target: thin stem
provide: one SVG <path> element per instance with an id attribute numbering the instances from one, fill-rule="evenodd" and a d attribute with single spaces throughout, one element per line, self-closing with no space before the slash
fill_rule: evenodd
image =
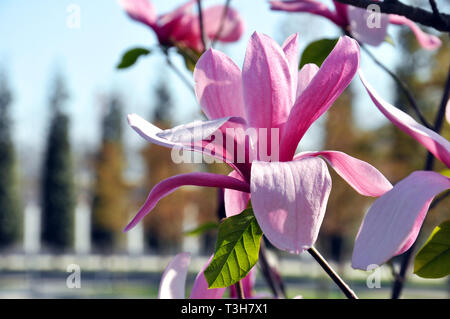
<path id="1" fill-rule="evenodd" d="M 312 256 L 319 264 L 345 295 L 347 298 L 352 299 L 359 299 L 356 295 L 352 290 L 339 276 L 332 268 L 318 251 L 313 247 L 312 247 L 308 249 L 308 251 Z"/>
<path id="2" fill-rule="evenodd" d="M 242 284 L 241 285 L 241 281 L 239 281 L 235 284 L 235 288 L 237 293 L 237 299 L 245 299 L 245 296 Z"/>
<path id="3" fill-rule="evenodd" d="M 226 17 L 228 13 L 231 1 L 232 0 L 226 0 L 222 14 L 220 24 L 218 29 L 214 37 L 212 43 L 212 45 L 213 47 L 220 36 L 223 30 L 225 23 Z"/>
<path id="4" fill-rule="evenodd" d="M 410 249 L 403 254 L 400 271 L 394 282 L 392 292 L 392 299 L 398 299 L 402 292 L 406 278 L 406 274 L 408 269 L 411 262 L 412 256 L 416 246 L 415 242 L 410 248 Z M 439 134 L 442 128 L 443 122 L 444 121 L 446 105 L 449 98 L 450 92 L 450 68 L 449 68 L 442 98 L 438 112 L 435 119 L 434 124 L 432 129 Z M 424 170 L 428 171 L 432 171 L 434 166 L 435 157 L 428 151 L 425 165 Z M 436 201 L 438 202 L 444 198 L 449 194 L 447 193 L 440 197 L 440 199 L 435 200 L 435 204 L 433 206 L 437 205 Z M 430 209 L 432 208 L 430 205 Z"/>
<path id="5" fill-rule="evenodd" d="M 164 53 L 166 57 L 166 61 L 168 65 L 177 75 L 193 94 L 195 98 L 196 94 L 195 96 L 195 90 L 192 84 L 183 74 L 172 62 L 167 51 L 164 51 Z"/>
<path id="6" fill-rule="evenodd" d="M 391 77 L 398 85 L 403 92 L 409 103 L 412 108 L 422 124 L 431 130 L 431 126 L 422 113 L 419 108 L 412 94 L 405 83 L 393 72 L 388 68 L 381 62 L 362 44 L 360 44 L 361 48 L 368 54 L 370 58 L 386 72 L 391 76 Z"/>
<path id="7" fill-rule="evenodd" d="M 283 283 L 282 283 L 281 279 L 277 280 L 273 271 L 267 260 L 266 252 L 264 242 L 262 239 L 261 243 L 259 255 L 259 259 L 261 267 L 262 272 L 275 298 L 279 298 L 281 294 L 285 299 L 286 296 Z"/>
<path id="8" fill-rule="evenodd" d="M 204 25 L 203 13 L 201 0 L 197 0 L 198 15 L 199 19 L 199 23 L 201 34 L 201 39 L 203 46 L 203 50 L 206 51 L 207 49 L 207 44 L 205 32 Z"/>

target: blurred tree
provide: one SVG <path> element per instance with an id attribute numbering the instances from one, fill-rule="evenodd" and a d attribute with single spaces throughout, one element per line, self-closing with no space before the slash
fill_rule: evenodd
<path id="1" fill-rule="evenodd" d="M 124 117 L 122 110 L 122 103 L 118 96 L 112 96 L 107 99 L 102 120 L 102 139 L 100 147 L 96 157 L 95 166 L 95 183 L 93 192 L 92 213 L 92 238 L 94 246 L 104 252 L 109 252 L 120 247 L 124 238 L 122 231 L 128 219 L 126 207 L 127 203 L 128 188 L 124 179 L 123 174 L 125 163 L 125 158 L 123 149 L 122 132 L 122 124 Z"/>
<path id="2" fill-rule="evenodd" d="M 69 119 L 63 108 L 68 96 L 64 80 L 59 74 L 55 79 L 53 91 L 50 97 L 50 109 L 52 116 L 43 163 L 41 183 L 42 229 L 42 241 L 50 248 L 60 251 L 71 247 L 73 243 L 74 225 L 74 208 L 75 204 L 74 187 L 74 179 L 72 169 L 71 151 L 69 139 Z"/>
<path id="3" fill-rule="evenodd" d="M 22 218 L 20 210 L 20 204 L 18 195 L 17 182 L 16 166 L 14 146 L 11 135 L 11 128 L 10 107 L 12 100 L 12 95 L 4 72 L 0 72 L 0 77 L 0 209 L 0 248 L 5 248 L 19 241 L 22 230 L 21 222 Z"/>
<path id="4" fill-rule="evenodd" d="M 183 212 L 186 199 L 183 190 L 177 190 L 177 191 L 162 199 L 155 208 L 152 213 L 144 219 L 145 235 L 148 246 L 153 249 L 165 252 L 178 249 L 181 243 L 183 235 Z M 170 150 L 154 144 L 146 143 L 142 149 L 141 153 L 145 168 L 144 184 L 145 194 L 141 201 L 144 200 L 149 191 L 160 181 L 170 176 L 176 175 L 181 173 L 183 165 L 176 164 L 172 161 Z M 173 105 L 167 85 L 165 81 L 161 80 L 155 90 L 155 100 L 153 109 L 150 115 L 153 123 L 157 126 L 166 129 L 172 127 L 171 114 L 173 110 Z"/>

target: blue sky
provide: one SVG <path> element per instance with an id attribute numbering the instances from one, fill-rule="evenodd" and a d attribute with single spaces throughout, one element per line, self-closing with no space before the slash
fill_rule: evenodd
<path id="1" fill-rule="evenodd" d="M 37 149 L 44 144 L 49 117 L 48 110 L 48 96 L 53 76 L 57 70 L 65 75 L 71 96 L 67 109 L 72 119 L 71 135 L 76 147 L 93 147 L 98 142 L 100 106 L 98 102 L 101 96 L 113 90 L 118 91 L 126 101 L 126 112 L 133 112 L 148 116 L 151 104 L 151 89 L 159 80 L 162 74 L 168 80 L 176 105 L 176 122 L 185 122 L 192 119 L 198 107 L 192 95 L 171 71 L 164 69 L 164 59 L 158 54 L 143 59 L 133 68 L 123 71 L 116 70 L 115 66 L 124 50 L 136 46 L 151 46 L 157 43 L 153 33 L 144 26 L 130 20 L 123 12 L 115 0 L 1 0 L 0 5 L 0 35 L 2 42 L 0 49 L 0 63 L 7 71 L 15 97 L 13 108 L 14 124 L 14 136 L 20 151 L 29 147 Z M 303 47 L 313 39 L 337 36 L 339 31 L 329 22 L 319 17 L 269 11 L 266 0 L 232 1 L 246 22 L 246 33 L 238 43 L 218 48 L 225 50 L 239 66 L 242 62 L 247 41 L 253 31 L 263 32 L 275 38 L 278 42 L 282 41 L 280 33 L 281 28 L 299 32 Z M 375 127 L 383 120 L 366 95 L 359 94 L 358 103 L 355 113 L 362 126 Z M 368 78 L 388 99 L 391 95 L 388 89 L 391 85 L 390 80 L 365 57 L 361 61 Z M 68 8 L 72 3 L 80 7 L 80 29 L 72 29 L 67 26 Z M 373 49 L 387 64 L 393 66 L 395 49 L 386 43 L 380 48 Z M 153 3 L 159 13 L 167 12 L 184 1 L 178 0 L 154 0 Z M 126 139 L 131 145 L 142 142 L 128 129 Z M 183 70 L 182 61 L 174 55 L 175 63 Z M 310 135 L 312 142 L 317 134 L 317 128 Z M 359 92 L 363 93 L 359 83 L 355 83 Z M 211 0 L 204 4 L 219 2 Z M 292 24 L 286 28 L 287 20 Z M 192 76 L 187 71 L 185 76 Z"/>

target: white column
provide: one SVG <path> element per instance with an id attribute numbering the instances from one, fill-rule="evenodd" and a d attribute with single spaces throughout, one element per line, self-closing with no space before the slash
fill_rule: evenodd
<path id="1" fill-rule="evenodd" d="M 91 211 L 89 206 L 85 201 L 81 201 L 77 203 L 75 211 L 75 252 L 78 254 L 89 254 L 91 247 Z"/>
<path id="2" fill-rule="evenodd" d="M 183 232 L 189 231 L 194 229 L 198 227 L 198 220 L 199 210 L 197 205 L 190 203 L 185 206 L 183 217 Z M 183 238 L 182 251 L 186 252 L 190 252 L 193 254 L 198 254 L 200 249 L 199 236 L 184 236 Z"/>
<path id="3" fill-rule="evenodd" d="M 128 253 L 131 255 L 141 255 L 144 251 L 144 235 L 143 222 L 139 223 L 132 229 L 127 232 L 127 245 Z"/>
<path id="4" fill-rule="evenodd" d="M 26 204 L 24 212 L 24 249 L 25 253 L 30 254 L 38 253 L 40 251 L 41 243 L 41 211 L 39 206 L 32 202 Z"/>

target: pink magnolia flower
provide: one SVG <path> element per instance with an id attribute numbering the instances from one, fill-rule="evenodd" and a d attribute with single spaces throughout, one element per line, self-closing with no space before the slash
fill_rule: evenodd
<path id="1" fill-rule="evenodd" d="M 192 0 L 181 6 L 169 13 L 158 16 L 152 4 L 147 0 L 119 0 L 119 2 L 131 18 L 148 26 L 156 33 L 160 44 L 167 46 L 172 46 L 176 43 L 197 51 L 204 50 L 201 38 L 201 32 L 198 15 L 193 13 L 193 6 L 196 1 Z M 216 5 L 203 10 L 202 14 L 203 18 L 205 35 L 212 40 L 217 36 L 217 40 L 223 42 L 233 42 L 239 40 L 243 32 L 244 24 L 237 11 L 229 7 L 221 28 L 222 16 L 226 7 L 220 5 Z"/>
<path id="2" fill-rule="evenodd" d="M 380 172 L 367 163 L 337 151 L 306 152 L 295 154 L 299 142 L 311 125 L 329 108 L 351 81 L 358 68 L 359 60 L 359 48 L 356 41 L 346 36 L 340 38 L 335 47 L 320 68 L 312 64 L 306 65 L 298 72 L 298 34 L 291 35 L 281 47 L 269 37 L 255 32 L 249 41 L 242 70 L 222 52 L 210 49 L 201 56 L 194 72 L 197 98 L 209 121 L 191 123 L 163 131 L 134 114 L 128 116 L 129 125 L 148 141 L 167 147 L 187 149 L 206 153 L 224 161 L 234 169 L 229 176 L 201 172 L 184 174 L 168 178 L 156 185 L 135 217 L 125 229 L 130 229 L 152 210 L 159 199 L 183 185 L 193 185 L 225 188 L 225 205 L 227 217 L 238 214 L 246 207 L 250 197 L 255 216 L 266 237 L 278 248 L 293 253 L 299 253 L 313 245 L 319 232 L 331 187 L 331 180 L 326 164 L 320 157 L 324 158 L 349 185 L 364 196 L 380 196 L 393 187 Z M 269 139 L 271 146 L 278 145 L 278 161 L 267 160 L 252 148 L 264 141 L 268 131 L 279 133 Z M 230 128 L 242 133 L 249 129 L 258 129 L 256 136 L 237 134 L 228 142 Z M 240 161 L 238 152 L 234 152 L 236 144 L 247 150 L 245 161 Z"/>
<path id="3" fill-rule="evenodd" d="M 369 265 L 381 265 L 394 256 L 402 253 L 409 249 L 415 241 L 433 198 L 440 193 L 450 187 L 450 178 L 433 171 L 416 171 L 401 181 L 391 190 L 376 200 L 366 215 L 356 238 L 352 260 L 352 267 L 367 270 Z M 450 142 L 433 131 L 419 124 L 411 117 L 382 99 L 360 73 L 361 79 L 375 105 L 390 121 L 404 132 L 415 139 L 448 167 L 450 167 Z"/>
<path id="4" fill-rule="evenodd" d="M 180 253 L 173 258 L 168 265 L 163 273 L 160 283 L 158 297 L 160 299 L 185 299 L 185 286 L 188 268 L 190 261 L 190 253 Z M 206 279 L 204 275 L 204 270 L 206 269 L 212 258 L 212 256 L 198 274 L 194 282 L 189 299 L 218 299 L 222 298 L 226 288 L 215 288 L 209 289 Z M 252 268 L 247 276 L 241 280 L 245 297 L 249 298 L 253 296 L 254 275 L 254 268 Z M 234 298 L 233 292 L 231 292 L 231 297 Z"/>
<path id="5" fill-rule="evenodd" d="M 325 17 L 338 26 L 349 32 L 354 38 L 364 43 L 375 46 L 379 45 L 385 40 L 387 33 L 387 28 L 389 24 L 402 25 L 408 26 L 414 33 L 420 45 L 424 48 L 430 50 L 435 49 L 441 46 L 441 40 L 435 36 L 425 33 L 412 21 L 404 17 L 392 14 L 381 14 L 379 18 L 379 25 L 372 27 L 372 25 L 368 25 L 368 21 L 375 22 L 376 20 L 371 18 L 372 11 L 339 3 L 338 1 L 333 1 L 335 9 L 333 10 L 319 1 L 313 0 L 289 0 L 287 1 L 270 1 L 272 10 L 277 10 L 293 12 L 306 12 Z"/>

